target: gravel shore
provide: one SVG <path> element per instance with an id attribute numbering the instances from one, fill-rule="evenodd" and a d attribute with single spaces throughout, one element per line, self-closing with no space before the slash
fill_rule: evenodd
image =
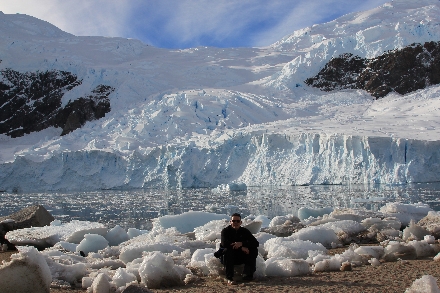
<path id="1" fill-rule="evenodd" d="M 215 276 L 202 277 L 195 282 L 184 286 L 150 290 L 153 292 L 191 292 L 198 293 L 221 292 L 245 292 L 254 293 L 259 292 L 263 293 L 280 292 L 335 292 L 339 293 L 344 292 L 375 292 L 388 293 L 397 292 L 402 293 L 411 286 L 414 281 L 424 275 L 431 275 L 440 281 L 440 262 L 433 261 L 433 257 L 428 257 L 423 259 L 392 262 L 386 262 L 379 266 L 366 265 L 358 267 L 354 267 L 352 271 L 341 271 L 313 273 L 309 275 L 298 276 L 294 277 L 268 277 L 250 282 L 240 282 L 236 285 L 227 285 L 224 281 L 223 277 Z M 71 289 L 51 288 L 50 293 L 83 292 L 87 292 L 87 290 L 79 288 Z M 0 253 L 0 261 L 6 260 L 9 261 L 10 257 L 14 252 L 9 251 Z M 343 252 L 340 248 L 339 250 L 329 250 L 331 254 Z"/>

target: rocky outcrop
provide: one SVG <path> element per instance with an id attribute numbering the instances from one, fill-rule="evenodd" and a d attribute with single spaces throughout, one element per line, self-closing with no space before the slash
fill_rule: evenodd
<path id="1" fill-rule="evenodd" d="M 55 219 L 43 206 L 39 205 L 35 205 L 23 209 L 15 213 L 8 216 L 0 217 L 0 244 L 8 244 L 8 249 L 15 249 L 15 246 L 5 239 L 5 236 L 7 232 L 19 229 L 34 227 L 41 227 L 49 225 Z"/>
<path id="2" fill-rule="evenodd" d="M 399 50 L 392 50 L 378 57 L 370 59 L 366 59 L 347 53 L 331 59 L 319 73 L 314 77 L 310 78 L 305 81 L 308 85 L 327 91 L 346 89 L 363 89 L 367 91 L 376 98 L 381 98 L 391 92 L 396 92 L 400 94 L 405 94 L 433 85 L 440 83 L 440 42 L 427 42 L 424 44 L 414 44 Z"/>
<path id="3" fill-rule="evenodd" d="M 0 217 L 0 223 L 8 219 L 14 220 L 12 221 L 6 221 L 5 225 L 9 225 L 11 230 L 26 228 L 33 227 L 41 227 L 49 225 L 55 218 L 41 205 L 34 205 L 36 206 L 31 206 L 23 209 L 13 214 L 4 217 Z"/>
<path id="4" fill-rule="evenodd" d="M 8 135 L 12 137 L 18 137 L 33 132 L 42 130 L 49 127 L 59 127 L 63 129 L 62 135 L 66 134 L 82 126 L 85 122 L 95 120 L 104 117 L 110 110 L 110 102 L 108 97 L 115 89 L 105 85 L 99 85 L 91 91 L 90 95 L 70 101 L 64 107 L 62 104 L 62 99 L 65 93 L 80 85 L 83 82 L 70 72 L 54 70 L 42 72 L 29 72 L 23 73 L 10 69 L 5 69 L 0 71 L 0 107 L 2 110 L 0 113 L 0 133 Z"/>

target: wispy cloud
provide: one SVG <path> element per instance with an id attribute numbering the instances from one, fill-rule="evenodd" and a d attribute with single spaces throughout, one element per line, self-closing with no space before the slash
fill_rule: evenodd
<path id="1" fill-rule="evenodd" d="M 130 7 L 124 4 L 126 2 L 121 1 L 93 0 L 95 1 L 79 0 L 72 1 L 58 0 L 40 0 L 36 1 L 26 0 L 2 0 L 0 4 L 0 9 L 5 13 L 16 13 L 27 14 L 49 22 L 55 25 L 59 28 L 75 35 L 92 35 L 115 36 L 121 36 L 127 23 L 126 16 L 130 14 Z"/>
<path id="2" fill-rule="evenodd" d="M 299 0 L 295 1 L 275 0 L 226 0 L 222 1 L 202 0 L 132 0 L 128 1 L 114 0 L 1 0 L 0 9 L 5 13 L 21 13 L 28 14 L 47 21 L 66 31 L 75 35 L 91 35 L 114 36 L 136 38 L 158 47 L 179 48 L 199 46 L 203 45 L 224 47 L 239 46 L 264 46 L 272 43 L 300 28 L 331 20 L 343 14 L 372 8 L 383 4 L 387 0 Z"/>

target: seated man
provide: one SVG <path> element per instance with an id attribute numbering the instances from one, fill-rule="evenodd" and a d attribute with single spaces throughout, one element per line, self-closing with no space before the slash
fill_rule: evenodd
<path id="1" fill-rule="evenodd" d="M 254 272 L 256 271 L 256 259 L 258 255 L 258 249 L 259 243 L 249 230 L 241 226 L 242 223 L 240 214 L 235 213 L 231 216 L 230 225 L 223 229 L 221 233 L 221 247 L 223 247 L 223 264 L 225 265 L 226 277 L 229 283 L 234 283 L 233 279 L 234 275 L 234 265 L 245 264 L 244 271 L 243 270 L 244 275 L 243 280 L 252 280 Z"/>

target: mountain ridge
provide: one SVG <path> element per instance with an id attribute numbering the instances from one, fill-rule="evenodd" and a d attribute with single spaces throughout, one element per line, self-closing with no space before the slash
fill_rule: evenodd
<path id="1" fill-rule="evenodd" d="M 440 42 L 427 42 L 423 44 L 413 44 L 401 49 L 386 52 L 384 54 L 372 59 L 366 59 L 350 54 L 343 54 L 338 57 L 331 59 L 317 75 L 306 80 L 306 84 L 328 91 L 340 89 L 364 89 L 376 98 L 381 98 L 392 92 L 396 92 L 402 95 L 440 83 Z"/>

